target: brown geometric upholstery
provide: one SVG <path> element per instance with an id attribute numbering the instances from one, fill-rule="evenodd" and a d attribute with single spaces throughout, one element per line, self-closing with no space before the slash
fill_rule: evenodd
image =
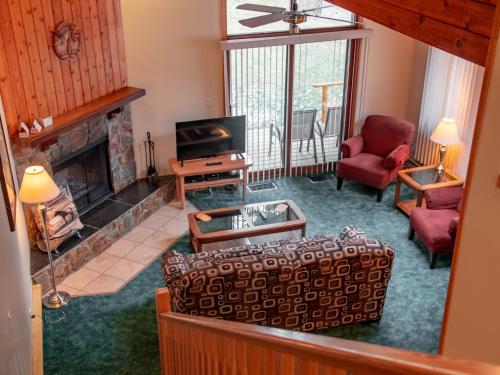
<path id="1" fill-rule="evenodd" d="M 293 241 L 276 241 L 259 246 L 255 245 L 183 256 L 173 252 L 167 253 L 162 259 L 166 285 L 171 295 L 173 311 L 189 314 L 303 331 L 310 331 L 367 321 L 379 320 L 382 315 L 387 286 L 390 278 L 394 251 L 386 244 L 380 241 L 362 238 L 364 234 L 356 227 L 342 232 L 343 240 L 338 240 L 333 236 L 319 236 Z"/>

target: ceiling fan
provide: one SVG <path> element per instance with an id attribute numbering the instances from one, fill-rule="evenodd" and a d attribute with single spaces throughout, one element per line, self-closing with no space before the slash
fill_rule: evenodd
<path id="1" fill-rule="evenodd" d="M 294 0 L 292 4 L 291 11 L 285 8 L 254 4 L 242 4 L 236 7 L 238 9 L 258 12 L 269 13 L 269 14 L 246 19 L 238 21 L 239 23 L 247 27 L 254 28 L 280 21 L 289 22 L 290 34 L 300 34 L 300 29 L 299 25 L 307 21 L 307 17 L 313 17 L 354 24 L 360 23 L 341 19 L 322 16 L 316 13 L 322 9 L 329 8 L 332 6 L 315 7 L 311 9 L 299 10 L 298 7 L 297 0 Z"/>

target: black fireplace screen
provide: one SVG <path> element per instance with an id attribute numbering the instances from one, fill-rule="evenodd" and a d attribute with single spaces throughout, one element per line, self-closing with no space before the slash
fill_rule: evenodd
<path id="1" fill-rule="evenodd" d="M 63 184 L 67 183 L 73 196 L 75 203 L 80 214 L 84 213 L 110 195 L 112 192 L 107 151 L 107 139 L 98 143 L 93 144 L 79 151 L 66 156 L 52 165 L 55 181 L 59 184 Z"/>

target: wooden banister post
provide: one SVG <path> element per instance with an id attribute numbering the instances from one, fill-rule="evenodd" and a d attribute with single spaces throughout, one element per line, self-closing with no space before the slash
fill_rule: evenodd
<path id="1" fill-rule="evenodd" d="M 168 374 L 167 367 L 165 361 L 167 357 L 168 351 L 163 342 L 164 332 L 162 332 L 161 314 L 171 312 L 171 305 L 169 292 L 167 288 L 160 288 L 156 290 L 156 299 L 155 297 L 156 305 L 157 325 L 158 329 L 159 347 L 160 356 L 161 364 L 161 374 Z"/>

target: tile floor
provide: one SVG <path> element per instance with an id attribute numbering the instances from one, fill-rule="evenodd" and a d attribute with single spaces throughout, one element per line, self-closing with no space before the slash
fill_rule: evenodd
<path id="1" fill-rule="evenodd" d="M 174 242 L 188 230 L 187 214 L 196 210 L 188 201 L 184 210 L 179 209 L 179 203 L 174 200 L 158 210 L 147 219 L 112 245 L 109 249 L 90 261 L 82 268 L 69 276 L 58 286 L 59 290 L 68 292 L 71 296 L 77 296 L 116 293 L 142 270 L 156 259 Z"/>

